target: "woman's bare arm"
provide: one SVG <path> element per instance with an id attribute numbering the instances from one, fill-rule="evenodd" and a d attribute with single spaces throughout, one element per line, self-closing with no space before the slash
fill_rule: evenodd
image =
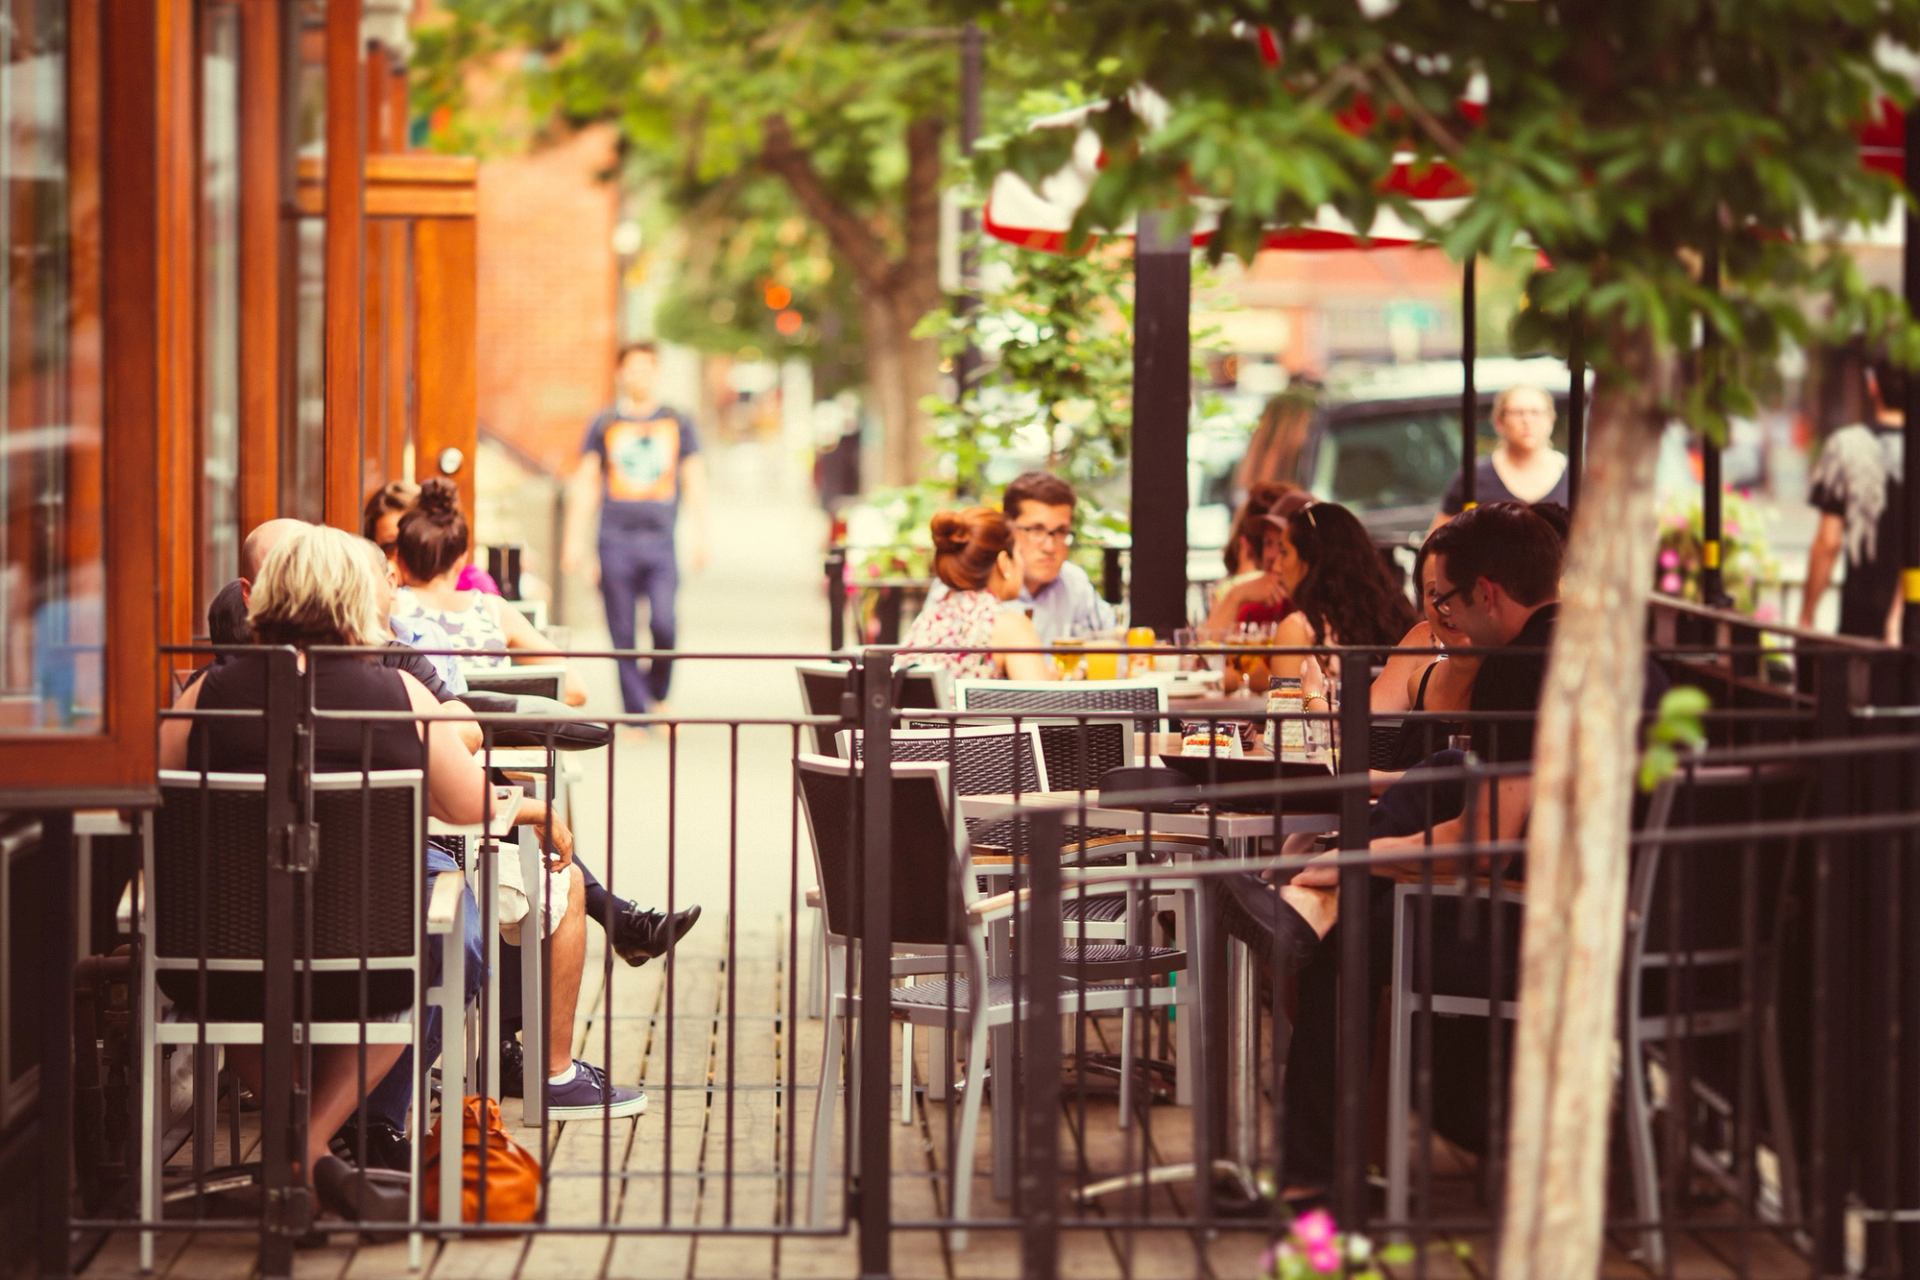
<path id="1" fill-rule="evenodd" d="M 995 650 L 996 663 L 1002 668 L 1007 678 L 1020 681 L 1041 681 L 1059 679 L 1058 667 L 1042 653 L 1006 653 L 999 650 L 1015 648 L 1028 649 L 1042 648 L 1043 644 L 1032 622 L 1024 613 L 1017 610 L 1002 610 L 997 614 L 989 642 Z"/>

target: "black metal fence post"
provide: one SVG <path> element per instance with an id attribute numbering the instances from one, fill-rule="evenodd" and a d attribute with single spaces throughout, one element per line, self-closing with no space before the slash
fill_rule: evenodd
<path id="1" fill-rule="evenodd" d="M 831 651 L 838 653 L 845 645 L 845 574 L 847 558 L 844 547 L 835 546 L 829 549 L 825 563 L 825 574 L 829 613 L 829 638 Z"/>
<path id="2" fill-rule="evenodd" d="M 1364 864 L 1345 865 L 1340 874 L 1341 916 L 1350 926 L 1341 930 L 1337 1000 L 1338 1020 L 1336 1060 L 1340 1080 L 1368 1080 L 1374 1001 L 1369 965 L 1370 873 Z M 1338 1221 L 1348 1230 L 1363 1230 L 1368 1212 L 1366 1124 L 1368 1099 L 1361 1089 L 1342 1089 L 1338 1100 L 1334 1197 Z M 1339 772 L 1344 778 L 1365 774 L 1369 766 L 1370 702 L 1370 664 L 1360 653 L 1349 653 L 1341 663 Z M 1342 792 L 1338 846 L 1344 851 L 1364 850 L 1369 844 L 1369 798 L 1365 789 L 1353 788 Z"/>
<path id="3" fill-rule="evenodd" d="M 261 1099 L 262 1209 L 259 1264 L 263 1277 L 290 1276 L 293 1240 L 307 1231 L 312 1215 L 305 1179 L 293 1177 L 294 1161 L 303 1159 L 293 1038 L 295 887 L 312 851 L 303 819 L 302 793 L 307 783 L 300 731 L 305 715 L 302 678 L 291 649 L 269 654 L 265 712 L 265 814 L 269 855 L 266 872 L 262 1047 L 265 1096 Z"/>
<path id="4" fill-rule="evenodd" d="M 889 653 L 869 649 L 864 652 L 858 675 L 862 696 L 863 754 L 859 850 L 862 913 L 858 990 L 861 997 L 858 1036 L 859 1090 L 852 1103 L 859 1135 L 858 1207 L 860 1272 L 863 1280 L 878 1280 L 891 1274 L 891 1129 L 889 1109 L 891 1090 L 891 1021 L 887 995 L 891 982 L 892 851 L 891 778 L 892 661 Z"/>
<path id="5" fill-rule="evenodd" d="M 69 1194 L 72 1176 L 74 1095 L 73 987 L 77 927 L 76 852 L 71 811 L 55 811 L 40 815 L 43 897 L 34 907 L 43 915 L 40 964 L 42 1058 L 39 1253 L 39 1275 L 46 1277 L 68 1277 L 72 1268 L 71 1208 Z"/>
<path id="6" fill-rule="evenodd" d="M 1032 817 L 1028 827 L 1030 897 L 1017 929 L 1023 941 L 1018 951 L 1027 976 L 1020 1105 L 1025 1108 L 1025 1155 L 1017 1174 L 1022 1213 L 1022 1276 L 1028 1280 L 1052 1280 L 1058 1269 L 1060 1217 L 1058 1207 L 1061 1034 L 1058 960 L 1062 943 L 1060 851 L 1064 842 L 1064 813 L 1055 812 Z"/>
<path id="7" fill-rule="evenodd" d="M 1835 845 L 1844 838 L 1828 834 L 1817 840 L 1814 882 L 1814 1050 L 1812 1066 L 1812 1144 L 1810 1178 L 1815 1256 L 1822 1275 L 1842 1275 L 1846 1261 L 1845 1217 L 1852 1177 L 1852 1075 L 1849 1042 L 1853 986 L 1850 961 L 1852 942 L 1849 918 L 1852 893 L 1849 860 Z M 1816 735 L 1822 740 L 1842 739 L 1848 732 L 1848 658 L 1841 652 L 1819 654 L 1816 696 Z M 1817 807 L 1821 817 L 1832 819 L 1846 814 L 1849 802 L 1849 763 L 1842 757 L 1826 757 L 1820 767 Z"/>

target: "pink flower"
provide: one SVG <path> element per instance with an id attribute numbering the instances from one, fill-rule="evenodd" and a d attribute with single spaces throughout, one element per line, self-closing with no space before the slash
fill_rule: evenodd
<path id="1" fill-rule="evenodd" d="M 1725 520 L 1723 523 L 1722 532 L 1724 537 L 1729 539 L 1737 537 L 1739 533 L 1739 524 L 1735 521 Z"/>
<path id="2" fill-rule="evenodd" d="M 1336 1236 L 1336 1225 L 1331 1215 L 1324 1210 L 1316 1209 L 1295 1219 L 1291 1229 L 1295 1238 L 1310 1249 L 1333 1246 Z"/>
<path id="3" fill-rule="evenodd" d="M 1336 1274 L 1340 1268 L 1340 1259 L 1338 1251 L 1331 1242 L 1309 1249 L 1308 1259 L 1315 1270 L 1323 1274 Z"/>
<path id="4" fill-rule="evenodd" d="M 1662 568 L 1671 570 L 1677 568 L 1679 564 L 1679 556 L 1676 550 L 1669 548 L 1660 552 L 1659 563 Z"/>
<path id="5" fill-rule="evenodd" d="M 1753 615 L 1756 621 L 1763 623 L 1772 623 L 1779 620 L 1779 612 L 1775 605 L 1768 603 L 1761 603 L 1755 609 Z"/>
<path id="6" fill-rule="evenodd" d="M 1258 1264 L 1258 1275 L 1262 1277 L 1272 1276 L 1276 1272 L 1278 1261 L 1280 1256 L 1278 1243 L 1269 1246 L 1262 1254 Z"/>
<path id="7" fill-rule="evenodd" d="M 1667 572 L 1660 580 L 1660 591 L 1670 595 L 1677 594 L 1681 591 L 1683 584 L 1680 574 L 1674 572 Z"/>

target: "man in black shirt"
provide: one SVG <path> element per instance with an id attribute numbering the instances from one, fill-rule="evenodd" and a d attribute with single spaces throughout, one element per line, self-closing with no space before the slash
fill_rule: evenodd
<path id="1" fill-rule="evenodd" d="M 1906 372 L 1882 357 L 1867 370 L 1866 391 L 1872 410 L 1872 425 L 1856 424 L 1837 430 L 1825 443 L 1812 471 L 1809 501 L 1822 515 L 1810 550 L 1799 625 L 1810 629 L 1843 548 L 1847 572 L 1841 590 L 1839 633 L 1874 639 L 1895 640 L 1894 604 L 1901 570 L 1902 485 Z"/>

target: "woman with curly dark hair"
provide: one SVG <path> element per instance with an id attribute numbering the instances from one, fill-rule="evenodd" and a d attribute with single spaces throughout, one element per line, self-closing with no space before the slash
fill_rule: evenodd
<path id="1" fill-rule="evenodd" d="M 1267 566 L 1297 608 L 1280 625 L 1274 640 L 1278 646 L 1297 647 L 1376 645 L 1391 649 L 1415 622 L 1412 606 L 1391 575 L 1362 523 L 1343 506 L 1315 502 L 1280 516 L 1270 515 L 1266 547 Z M 1275 675 L 1297 675 L 1304 659 L 1297 655 L 1278 655 L 1269 667 Z"/>
<path id="2" fill-rule="evenodd" d="M 1264 546 L 1266 532 L 1272 528 L 1265 518 L 1273 514 L 1284 514 L 1313 501 L 1312 495 L 1285 480 L 1257 483 L 1235 519 L 1223 557 L 1230 575 L 1211 608 L 1206 625 L 1215 630 L 1229 631 L 1244 623 L 1272 624 L 1283 621 L 1294 607 L 1265 563 Z"/>

